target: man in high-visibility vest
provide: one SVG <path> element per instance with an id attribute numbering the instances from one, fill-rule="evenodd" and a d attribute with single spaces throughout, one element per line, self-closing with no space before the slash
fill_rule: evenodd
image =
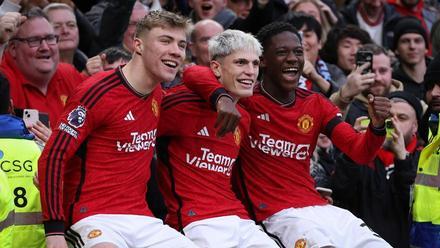
<path id="1" fill-rule="evenodd" d="M 417 170 L 417 176 L 415 181 L 413 211 L 412 210 L 413 220 L 413 226 L 411 232 L 411 243 L 412 247 L 428 248 L 435 247 L 440 247 L 440 132 L 438 132 L 439 124 L 438 119 L 440 111 L 440 56 L 436 56 L 429 66 L 424 79 L 425 86 L 427 90 L 426 96 L 426 100 L 429 106 L 426 116 L 425 122 L 427 137 L 425 137 L 428 143 L 422 151 L 420 157 Z"/>
<path id="2" fill-rule="evenodd" d="M 35 142 L 34 137 L 26 128 L 22 119 L 9 114 L 12 107 L 10 103 L 9 90 L 9 84 L 6 78 L 0 75 L 0 172 L 6 175 L 9 186 L 9 192 L 12 196 L 11 202 L 15 207 L 15 215 L 12 216 L 12 243 L 13 248 L 25 247 L 30 248 L 36 248 L 45 247 L 45 240 L 44 229 L 42 223 L 42 217 L 39 191 L 33 183 L 33 178 L 38 168 L 37 164 L 41 151 Z M 3 243 L 0 238 L 0 247 L 4 247 Z M 0 217 L 0 231 L 2 226 Z"/>
<path id="3" fill-rule="evenodd" d="M 6 248 L 12 248 L 12 232 L 14 221 L 14 208 L 12 195 L 9 186 L 8 180 L 5 174 L 0 170 L 0 241 L 1 247 Z"/>

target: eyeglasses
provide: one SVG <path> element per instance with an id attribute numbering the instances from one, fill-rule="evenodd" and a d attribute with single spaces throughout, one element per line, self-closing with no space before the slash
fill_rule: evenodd
<path id="1" fill-rule="evenodd" d="M 38 37 L 20 38 L 14 38 L 10 41 L 15 40 L 22 42 L 26 42 L 29 46 L 30 47 L 39 47 L 42 43 L 43 40 L 45 40 L 48 45 L 56 45 L 59 39 L 60 38 L 56 35 L 48 35 L 44 37 Z"/>

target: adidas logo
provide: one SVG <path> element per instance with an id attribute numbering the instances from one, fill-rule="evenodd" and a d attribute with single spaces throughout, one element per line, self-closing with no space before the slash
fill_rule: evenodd
<path id="1" fill-rule="evenodd" d="M 257 118 L 262 120 L 270 122 L 268 121 L 270 121 L 269 114 L 267 113 L 263 113 L 265 114 L 261 114 L 257 116 Z"/>
<path id="2" fill-rule="evenodd" d="M 206 126 L 204 126 L 198 133 L 197 131 L 197 135 L 204 136 L 210 137 L 208 136 L 210 136 L 208 130 Z"/>
<path id="3" fill-rule="evenodd" d="M 125 117 L 124 120 L 127 121 L 134 121 L 135 119 L 131 111 L 129 111 Z"/>

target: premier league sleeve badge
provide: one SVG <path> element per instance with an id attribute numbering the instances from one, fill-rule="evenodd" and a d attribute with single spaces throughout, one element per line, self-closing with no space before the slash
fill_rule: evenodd
<path id="1" fill-rule="evenodd" d="M 70 125 L 73 127 L 78 128 L 82 127 L 85 122 L 86 118 L 86 114 L 87 110 L 82 106 L 78 106 L 78 107 L 71 111 L 67 118 L 69 126 Z"/>

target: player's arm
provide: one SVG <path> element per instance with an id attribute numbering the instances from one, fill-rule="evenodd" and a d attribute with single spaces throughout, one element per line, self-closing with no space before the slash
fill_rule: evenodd
<path id="1" fill-rule="evenodd" d="M 201 101 L 200 96 L 196 95 L 188 90 L 184 85 L 180 85 L 172 88 L 166 91 L 163 99 L 161 104 L 161 108 L 159 121 L 158 126 L 158 136 L 178 136 L 181 132 L 181 128 L 176 128 L 176 123 L 179 125 L 184 124 L 187 119 L 188 115 L 188 110 L 185 104 L 189 102 L 196 101 Z"/>
<path id="2" fill-rule="evenodd" d="M 335 117 L 325 123 L 325 131 L 328 136 L 336 146 L 358 164 L 367 164 L 373 160 L 384 141 L 386 132 L 384 126 L 385 120 L 390 115 L 389 111 L 391 107 L 389 99 L 384 97 L 373 97 L 369 99 L 369 115 L 371 118 L 370 124 L 365 133 L 360 133 L 354 130 L 352 126 L 347 123 L 342 121 L 340 117 Z M 325 106 L 323 109 L 330 109 L 335 107 L 330 105 L 326 108 Z"/>
<path id="3" fill-rule="evenodd" d="M 69 101 L 59 121 L 45 147 L 39 160 L 38 176 L 41 194 L 41 200 L 44 224 L 47 237 L 64 235 L 64 220 L 65 220 L 63 208 L 63 176 L 67 163 L 73 156 L 93 128 L 94 124 L 94 117 L 88 103 L 80 100 L 83 96 L 78 92 Z"/>
<path id="4" fill-rule="evenodd" d="M 219 82 L 209 67 L 199 66 L 192 66 L 184 71 L 182 80 L 187 87 L 199 95 L 205 100 L 211 103 L 211 105 L 218 111 L 218 116 L 215 125 L 217 129 L 217 136 L 223 136 L 229 132 L 233 132 L 238 124 L 241 116 L 235 105 L 231 97 Z"/>

